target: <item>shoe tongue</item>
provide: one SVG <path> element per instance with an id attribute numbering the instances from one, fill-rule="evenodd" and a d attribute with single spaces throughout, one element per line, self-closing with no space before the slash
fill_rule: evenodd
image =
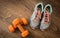
<path id="1" fill-rule="evenodd" d="M 46 10 L 49 12 L 49 10 L 47 8 Z"/>
<path id="2" fill-rule="evenodd" d="M 42 11 L 42 7 L 43 6 L 39 5 L 36 7 L 40 9 L 40 11 Z"/>
<path id="3" fill-rule="evenodd" d="M 50 14 L 50 7 L 47 7 L 46 9 Z"/>
<path id="4" fill-rule="evenodd" d="M 52 6 L 49 4 L 47 4 L 44 9 L 45 10 L 47 10 L 51 15 L 52 11 Z"/>

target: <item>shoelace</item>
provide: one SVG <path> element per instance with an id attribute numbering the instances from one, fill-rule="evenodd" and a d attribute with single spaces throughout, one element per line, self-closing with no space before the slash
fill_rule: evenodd
<path id="1" fill-rule="evenodd" d="M 35 18 L 36 16 L 35 21 L 39 21 L 41 19 L 41 15 L 40 8 L 37 12 Z"/>
<path id="2" fill-rule="evenodd" d="M 45 17 L 44 22 L 46 23 L 50 21 L 50 15 L 48 11 L 45 12 Z"/>

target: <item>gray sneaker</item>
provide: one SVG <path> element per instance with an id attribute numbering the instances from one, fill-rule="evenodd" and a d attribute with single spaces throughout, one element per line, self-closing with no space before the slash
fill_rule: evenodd
<path id="1" fill-rule="evenodd" d="M 35 6 L 34 11 L 30 19 L 30 25 L 32 29 L 34 29 L 38 26 L 40 21 L 39 21 L 41 18 L 41 14 L 43 11 L 43 4 L 41 3 L 39 3 Z M 40 15 L 39 13 L 40 11 Z"/>
<path id="2" fill-rule="evenodd" d="M 51 21 L 50 17 L 52 12 L 52 6 L 49 4 L 47 4 L 44 9 L 43 17 L 41 23 L 40 28 L 43 32 L 43 30 L 48 28 L 50 24 L 50 19 Z"/>

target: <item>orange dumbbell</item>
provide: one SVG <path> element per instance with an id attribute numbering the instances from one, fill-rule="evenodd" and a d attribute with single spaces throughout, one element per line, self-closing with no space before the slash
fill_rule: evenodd
<path id="1" fill-rule="evenodd" d="M 22 34 L 22 37 L 26 37 L 29 33 L 28 30 L 24 30 L 22 26 L 20 25 L 23 23 L 25 26 L 27 24 L 27 20 L 26 22 L 25 18 L 22 18 L 22 22 L 21 24 L 21 20 L 18 18 L 17 18 L 12 22 L 13 26 L 11 25 L 10 24 L 9 29 L 12 33 L 13 32 L 16 30 L 14 29 L 18 27 L 18 29 L 22 32 L 21 36 Z"/>
<path id="2" fill-rule="evenodd" d="M 18 26 L 18 29 L 23 33 L 21 35 L 23 36 L 21 37 L 25 37 L 29 34 L 28 30 L 24 30 L 20 23 L 22 22 L 18 19 L 20 18 L 18 18 L 13 21 L 13 26 L 14 24 L 17 28 Z"/>
<path id="3" fill-rule="evenodd" d="M 16 26 L 17 22 L 21 24 L 22 26 L 24 24 L 25 25 L 29 24 L 28 23 L 26 18 L 21 18 L 23 19 L 16 18 L 12 23 L 14 26 L 14 28 L 18 28 Z"/>

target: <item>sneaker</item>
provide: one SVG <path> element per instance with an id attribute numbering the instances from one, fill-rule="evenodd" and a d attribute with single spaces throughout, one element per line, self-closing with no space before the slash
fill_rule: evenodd
<path id="1" fill-rule="evenodd" d="M 50 17 L 52 12 L 52 8 L 50 4 L 47 4 L 44 9 L 43 17 L 41 23 L 40 27 L 41 31 L 48 28 L 50 24 L 50 19 L 51 21 Z"/>
<path id="2" fill-rule="evenodd" d="M 43 11 L 43 4 L 41 3 L 39 3 L 35 6 L 34 11 L 30 19 L 30 24 L 31 28 L 35 29 L 39 24 L 40 21 L 39 21 L 41 18 L 41 14 Z"/>

